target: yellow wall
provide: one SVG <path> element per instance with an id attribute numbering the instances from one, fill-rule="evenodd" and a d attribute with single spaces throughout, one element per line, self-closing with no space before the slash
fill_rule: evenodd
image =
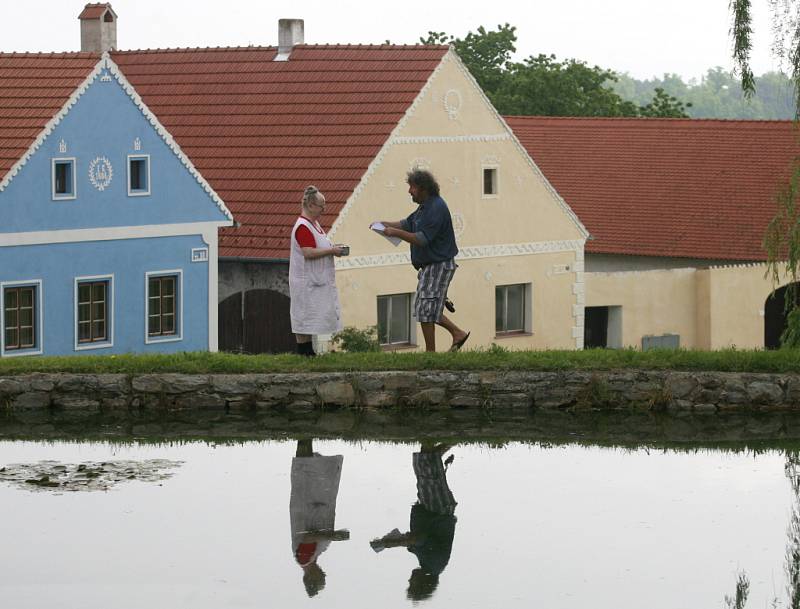
<path id="1" fill-rule="evenodd" d="M 430 169 L 438 180 L 454 220 L 459 248 L 459 269 L 449 291 L 458 311 L 451 317 L 459 326 L 472 332 L 469 346 L 489 346 L 493 341 L 510 348 L 573 348 L 582 344 L 583 246 L 585 234 L 571 211 L 555 194 L 455 57 L 449 53 L 367 173 L 331 231 L 333 241 L 351 245 L 350 258 L 337 260 L 337 274 L 344 324 L 362 328 L 377 323 L 377 296 L 415 291 L 416 275 L 408 260 L 408 244 L 395 247 L 367 228 L 373 220 L 400 220 L 416 209 L 407 192 L 406 173 L 415 166 Z M 532 332 L 516 338 L 495 338 L 495 285 L 532 283 Z M 498 195 L 482 196 L 483 167 L 497 167 Z M 441 329 L 437 337 L 438 351 L 449 346 L 449 335 Z"/>
<path id="2" fill-rule="evenodd" d="M 586 273 L 586 306 L 622 306 L 623 328 L 623 345 L 640 348 L 642 335 L 679 334 L 681 347 L 703 349 L 742 348 L 759 349 L 764 347 L 764 308 L 766 299 L 773 289 L 771 279 L 765 277 L 765 264 L 755 264 L 703 269 L 683 269 L 604 273 Z"/>

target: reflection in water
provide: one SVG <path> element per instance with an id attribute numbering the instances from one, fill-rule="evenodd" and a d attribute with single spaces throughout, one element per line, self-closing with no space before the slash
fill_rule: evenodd
<path id="1" fill-rule="evenodd" d="M 298 440 L 296 456 L 292 461 L 291 472 L 290 521 L 294 557 L 303 570 L 303 580 L 308 596 L 312 597 L 319 593 L 325 586 L 326 575 L 317 562 L 320 554 L 326 550 L 332 541 L 349 539 L 349 532 L 345 530 L 335 530 L 335 513 L 343 460 L 343 455 L 325 456 L 313 452 L 312 440 Z"/>
<path id="2" fill-rule="evenodd" d="M 800 607 L 800 453 L 793 451 L 787 451 L 786 455 L 785 472 L 790 482 L 793 502 L 788 530 L 788 537 L 785 568 L 787 577 L 787 594 L 790 608 L 795 609 Z"/>
<path id="3" fill-rule="evenodd" d="M 409 531 L 405 534 L 395 529 L 383 537 L 372 541 L 370 545 L 377 553 L 388 547 L 404 546 L 417 557 L 420 566 L 412 571 L 407 592 L 408 598 L 414 600 L 423 600 L 431 597 L 438 586 L 439 577 L 449 562 L 454 536 L 456 520 L 454 513 L 457 504 L 447 483 L 446 472 L 454 458 L 452 454 L 443 461 L 443 457 L 449 449 L 448 445 L 423 443 L 420 452 L 413 453 L 413 467 L 417 482 L 417 501 L 411 508 Z"/>

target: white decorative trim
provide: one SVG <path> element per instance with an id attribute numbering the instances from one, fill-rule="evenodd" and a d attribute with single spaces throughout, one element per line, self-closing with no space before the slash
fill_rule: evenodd
<path id="1" fill-rule="evenodd" d="M 121 239 L 132 239 L 203 234 L 210 228 L 216 229 L 221 226 L 228 226 L 227 222 L 207 222 L 117 227 L 112 227 L 11 233 L 0 233 L 0 247 L 84 242 L 89 241 L 105 241 Z"/>
<path id="2" fill-rule="evenodd" d="M 66 141 L 62 138 L 59 143 L 59 153 L 62 154 L 68 153 L 67 152 L 68 147 Z"/>
<path id="3" fill-rule="evenodd" d="M 85 80 L 76 89 L 58 112 L 46 125 L 22 157 L 11 168 L 0 183 L 0 192 L 2 192 L 44 142 L 56 127 L 99 75 L 103 69 L 108 69 L 114 76 L 148 121 L 204 190 L 211 198 L 231 223 L 224 226 L 232 226 L 233 216 L 219 196 L 202 176 L 168 131 L 164 127 L 154 113 L 150 110 L 106 51 Z"/>
<path id="4" fill-rule="evenodd" d="M 114 330 L 115 308 L 114 285 L 114 274 L 103 275 L 75 277 L 74 284 L 74 324 L 73 328 L 74 332 L 74 350 L 77 351 L 110 348 L 114 346 Z M 106 281 L 108 284 L 108 289 L 106 297 L 106 322 L 108 330 L 108 340 L 89 343 L 79 343 L 78 316 L 78 297 L 79 284 L 90 281 Z"/>
<path id="5" fill-rule="evenodd" d="M 448 53 L 452 58 L 465 77 L 472 83 L 475 90 L 479 96 L 483 98 L 490 110 L 498 121 L 504 126 L 518 150 L 528 162 L 535 174 L 550 193 L 558 204 L 573 222 L 584 238 L 589 238 L 589 232 L 569 206 L 550 183 L 533 160 L 525 148 L 505 121 L 493 105 L 472 75 L 455 52 L 452 48 Z"/>
<path id="6" fill-rule="evenodd" d="M 133 144 L 133 148 L 135 152 L 141 151 L 142 146 L 140 137 L 136 137 L 134 140 Z"/>
<path id="7" fill-rule="evenodd" d="M 463 103 L 463 98 L 460 92 L 456 89 L 450 89 L 444 94 L 442 99 L 445 111 L 446 111 L 450 120 L 454 120 L 457 118 Z"/>
<path id="8" fill-rule="evenodd" d="M 478 142 L 494 142 L 511 140 L 512 136 L 506 133 L 499 134 L 480 134 L 444 136 L 397 136 L 389 139 L 392 144 L 402 144 L 455 143 Z"/>
<path id="9" fill-rule="evenodd" d="M 74 200 L 77 198 L 77 169 L 76 171 L 77 162 L 75 157 L 56 157 L 51 159 L 51 197 L 53 201 Z M 71 165 L 72 194 L 58 194 L 55 192 L 56 178 L 56 166 L 59 162 L 63 163 L 68 161 Z"/>
<path id="10" fill-rule="evenodd" d="M 17 357 L 33 355 L 41 355 L 44 351 L 43 304 L 44 300 L 42 279 L 32 279 L 30 280 L 12 281 L 0 282 L 0 299 L 4 299 L 4 290 L 6 287 L 19 286 L 36 286 L 36 309 L 38 320 L 37 326 L 33 329 L 38 333 L 37 347 L 29 349 L 12 350 L 7 352 L 5 348 L 5 331 L 0 332 L 0 357 Z M 5 306 L 0 306 L 0 329 L 4 329 L 5 325 L 4 314 L 5 310 Z"/>
<path id="11" fill-rule="evenodd" d="M 145 273 L 145 291 L 144 314 L 145 323 L 144 328 L 145 344 L 155 344 L 171 342 L 178 342 L 183 340 L 183 305 L 184 301 L 183 278 L 183 269 L 173 269 L 171 270 L 153 271 Z M 149 332 L 149 279 L 152 277 L 164 277 L 173 275 L 177 277 L 177 281 L 176 294 L 178 301 L 176 308 L 177 320 L 176 335 L 168 335 L 169 338 L 150 337 Z"/>
<path id="12" fill-rule="evenodd" d="M 463 215 L 459 212 L 453 212 L 451 219 L 455 237 L 457 238 L 461 236 L 465 230 L 466 222 Z"/>
<path id="13" fill-rule="evenodd" d="M 88 169 L 88 174 L 90 182 L 98 191 L 104 191 L 110 184 L 113 178 L 113 168 L 108 158 L 103 156 L 94 158 L 89 164 Z"/>
<path id="14" fill-rule="evenodd" d="M 578 248 L 583 248 L 583 240 L 566 240 L 564 241 L 546 241 L 523 243 L 482 245 L 461 247 L 456 259 L 464 260 L 527 255 L 573 252 Z M 340 257 L 335 260 L 335 265 L 337 269 L 343 270 L 355 268 L 366 268 L 410 264 L 410 253 L 405 252 L 401 253 L 389 253 L 367 256 Z"/>
<path id="15" fill-rule="evenodd" d="M 151 161 L 149 154 L 132 154 L 127 156 L 127 191 L 129 197 L 149 196 L 151 193 L 151 173 L 150 169 Z M 146 160 L 146 190 L 139 190 L 133 191 L 131 188 L 131 160 Z"/>
<path id="16" fill-rule="evenodd" d="M 218 292 L 219 288 L 218 277 L 218 264 L 208 264 L 208 347 L 210 352 L 218 352 Z M 209 227 L 203 235 L 203 239 L 209 249 L 209 259 L 214 261 L 218 260 L 218 230 L 214 227 Z"/>
<path id="17" fill-rule="evenodd" d="M 423 157 L 419 157 L 412 159 L 409 163 L 409 168 L 412 170 L 418 169 L 425 170 L 430 170 L 432 166 L 431 160 Z"/>
<path id="18" fill-rule="evenodd" d="M 401 132 L 422 102 L 423 98 L 430 88 L 435 78 L 444 67 L 449 51 L 443 58 L 429 76 L 427 81 L 406 111 L 404 116 L 400 119 L 379 151 L 370 163 L 366 171 L 342 208 L 328 233 L 329 238 L 333 238 L 338 229 L 344 221 L 358 196 L 362 192 L 390 149 L 397 139 L 397 134 Z"/>

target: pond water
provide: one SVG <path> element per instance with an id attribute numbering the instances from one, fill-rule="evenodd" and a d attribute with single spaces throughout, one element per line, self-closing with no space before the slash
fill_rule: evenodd
<path id="1" fill-rule="evenodd" d="M 3 559 L 0 571 L 0 607 L 67 609 L 327 607 L 458 607 L 637 608 L 725 607 L 724 596 L 733 595 L 738 574 L 745 571 L 750 583 L 749 608 L 787 606 L 786 549 L 793 539 L 791 516 L 798 503 L 784 448 L 669 449 L 509 443 L 499 447 L 478 443 L 452 445 L 330 440 L 282 441 L 136 443 L 0 441 L 0 535 Z"/>

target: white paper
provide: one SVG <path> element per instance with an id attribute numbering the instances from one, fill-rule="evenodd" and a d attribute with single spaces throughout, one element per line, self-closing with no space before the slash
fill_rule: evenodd
<path id="1" fill-rule="evenodd" d="M 371 229 L 385 238 L 392 243 L 392 245 L 396 246 L 403 240 L 398 237 L 394 236 L 387 236 L 384 232 L 386 227 L 383 223 L 379 222 L 374 222 L 370 225 L 370 229 Z"/>

